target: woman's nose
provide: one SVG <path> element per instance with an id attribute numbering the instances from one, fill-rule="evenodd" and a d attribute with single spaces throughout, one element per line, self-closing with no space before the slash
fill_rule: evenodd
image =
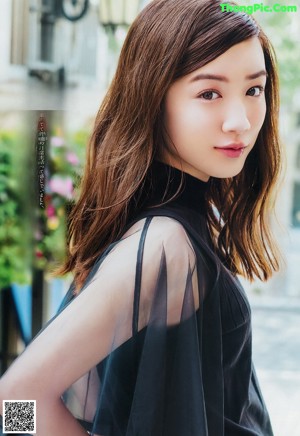
<path id="1" fill-rule="evenodd" d="M 235 104 L 228 108 L 227 108 L 222 127 L 223 133 L 231 132 L 242 133 L 250 129 L 250 123 L 247 116 L 246 109 L 243 104 Z"/>

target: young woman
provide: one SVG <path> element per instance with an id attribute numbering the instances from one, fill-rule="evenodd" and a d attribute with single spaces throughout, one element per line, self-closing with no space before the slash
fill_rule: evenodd
<path id="1" fill-rule="evenodd" d="M 37 399 L 37 436 L 79 436 L 87 434 L 106 436 L 272 436 L 272 430 L 268 414 L 260 391 L 251 356 L 251 319 L 249 303 L 236 275 L 267 280 L 278 267 L 278 255 L 267 223 L 280 167 L 280 150 L 278 136 L 278 84 L 273 54 L 269 41 L 252 17 L 242 13 L 222 12 L 217 0 L 153 0 L 140 14 L 131 27 L 123 47 L 115 77 L 99 111 L 90 143 L 79 199 L 71 214 L 69 256 L 61 272 L 74 271 L 74 281 L 57 315 L 34 340 L 3 377 L 0 384 L 1 399 Z"/>

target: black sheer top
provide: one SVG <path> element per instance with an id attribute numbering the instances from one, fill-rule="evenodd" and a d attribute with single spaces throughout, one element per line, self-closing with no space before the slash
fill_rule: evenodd
<path id="1" fill-rule="evenodd" d="M 133 287 L 132 300 L 132 313 L 116 327 L 116 339 L 129 321 L 131 333 L 127 339 L 111 345 L 111 351 L 80 383 L 80 388 L 71 387 L 65 395 L 66 403 L 84 426 L 91 434 L 105 436 L 232 436 L 252 435 L 271 436 L 272 432 L 267 411 L 261 394 L 252 362 L 251 343 L 251 312 L 245 293 L 237 278 L 232 275 L 215 254 L 207 227 L 206 212 L 206 194 L 210 185 L 184 172 L 181 193 L 169 201 L 176 192 L 180 184 L 182 172 L 162 162 L 154 161 L 140 197 L 142 205 L 138 214 L 132 216 L 121 240 L 111 247 L 115 255 L 114 259 L 110 249 L 99 260 L 87 281 L 95 280 L 101 288 L 101 266 L 112 256 L 111 271 L 118 275 L 118 265 L 128 256 L 130 267 L 126 274 L 120 270 L 120 286 L 116 293 L 123 291 L 124 282 Z M 131 238 L 135 238 L 135 244 L 130 244 Z M 165 205 L 154 207 L 167 200 Z"/>
<path id="2" fill-rule="evenodd" d="M 251 312 L 245 293 L 238 279 L 226 267 L 215 253 L 207 225 L 206 212 L 206 200 L 209 184 L 162 162 L 154 161 L 143 189 L 136 197 L 136 211 L 132 213 L 122 237 L 107 249 L 94 265 L 78 297 L 73 297 L 73 284 L 64 300 L 57 316 L 86 290 L 92 294 L 87 304 L 93 305 L 93 291 L 114 298 L 117 316 L 107 323 L 107 329 L 99 331 L 99 341 L 109 342 L 106 357 L 67 390 L 63 397 L 65 404 L 91 436 L 273 436 L 270 421 L 259 387 L 252 361 L 251 342 Z M 156 206 L 174 196 L 180 183 L 182 174 L 184 179 L 180 194 L 164 205 Z M 76 352 L 80 360 L 81 349 Z"/>

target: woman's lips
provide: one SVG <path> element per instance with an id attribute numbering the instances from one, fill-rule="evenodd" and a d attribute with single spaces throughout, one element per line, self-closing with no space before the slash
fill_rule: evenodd
<path id="1" fill-rule="evenodd" d="M 241 143 L 242 144 L 231 144 L 226 146 L 220 147 L 213 147 L 217 150 L 224 154 L 228 157 L 233 158 L 237 158 L 241 156 L 246 146 L 245 145 Z"/>

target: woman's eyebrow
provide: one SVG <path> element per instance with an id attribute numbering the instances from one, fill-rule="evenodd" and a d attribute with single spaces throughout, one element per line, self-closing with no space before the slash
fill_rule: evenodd
<path id="1" fill-rule="evenodd" d="M 267 74 L 266 70 L 262 70 L 256 73 L 252 74 L 251 74 L 247 76 L 246 77 L 247 80 L 252 80 L 262 76 L 266 76 L 267 78 Z"/>
<path id="2" fill-rule="evenodd" d="M 229 83 L 229 79 L 226 77 L 221 75 L 209 74 L 199 74 L 195 76 L 188 82 L 192 83 L 199 80 L 216 80 Z M 267 74 L 266 70 L 261 70 L 257 72 L 246 76 L 245 80 L 252 80 L 262 76 L 267 76 Z"/>

